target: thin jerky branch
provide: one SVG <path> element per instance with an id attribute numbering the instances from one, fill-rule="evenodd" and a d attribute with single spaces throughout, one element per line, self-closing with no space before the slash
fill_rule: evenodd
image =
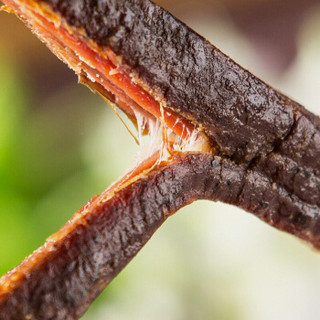
<path id="1" fill-rule="evenodd" d="M 36 251 L 19 266 L 1 279 L 0 284 L 0 320 L 35 319 L 77 319 L 87 308 L 92 301 L 102 290 L 134 256 L 166 219 L 173 212 L 199 198 L 205 186 L 204 181 L 208 179 L 206 187 L 214 191 L 213 187 L 217 182 L 222 183 L 219 167 L 211 167 L 212 155 L 198 155 L 189 155 L 177 158 L 169 165 L 160 166 L 146 176 L 124 188 L 108 200 L 106 195 L 93 200 L 77 213 L 73 219 L 59 232 L 48 239 L 45 245 Z M 190 188 L 189 185 L 197 185 L 199 188 Z"/>
<path id="2" fill-rule="evenodd" d="M 320 231 L 319 224 L 315 223 L 316 208 L 291 197 L 281 188 L 271 188 L 269 180 L 244 165 L 235 165 L 230 159 L 200 154 L 189 154 L 176 159 L 170 164 L 163 164 L 143 178 L 127 186 L 108 200 L 100 196 L 89 203 L 60 231 L 48 239 L 45 245 L 36 251 L 19 266 L 0 280 L 0 320 L 35 319 L 78 319 L 94 299 L 103 289 L 137 253 L 166 219 L 180 208 L 198 199 L 222 200 L 227 203 L 234 204 L 252 212 L 262 219 L 280 229 L 294 233 L 307 240 L 317 239 L 316 245 L 320 246 Z M 283 216 L 282 212 L 289 211 L 290 215 Z"/>

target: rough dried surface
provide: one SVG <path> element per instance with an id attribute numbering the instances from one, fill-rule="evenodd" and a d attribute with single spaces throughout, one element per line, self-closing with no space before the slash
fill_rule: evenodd
<path id="1" fill-rule="evenodd" d="M 81 217 L 81 223 L 77 222 L 76 228 L 70 232 L 61 240 L 51 241 L 34 253 L 29 261 L 31 268 L 23 271 L 28 275 L 17 284 L 17 288 L 0 299 L 0 320 L 35 319 L 76 319 L 85 311 L 89 304 L 132 258 L 171 213 L 195 199 L 194 192 L 189 184 L 196 178 L 192 170 L 187 174 L 187 170 L 191 168 L 191 162 L 187 161 L 185 166 L 173 166 L 153 172 L 148 178 L 139 181 L 122 190 L 107 202 L 100 201 L 96 204 L 90 204 L 85 210 L 89 212 Z M 15 284 L 14 278 L 22 272 L 19 267 L 12 273 L 8 275 L 1 281 Z M 37 263 L 32 266 L 32 259 Z"/>
<path id="2" fill-rule="evenodd" d="M 260 155 L 269 153 L 290 134 L 297 121 L 297 112 L 301 111 L 307 122 L 313 116 L 286 97 L 272 89 L 263 82 L 242 68 L 204 39 L 160 7 L 147 0 L 100 0 L 94 1 L 76 0 L 70 1 L 42 0 L 48 4 L 71 24 L 86 30 L 87 36 L 102 46 L 110 46 L 152 89 L 156 89 L 171 107 L 192 119 L 198 124 L 204 127 L 208 135 L 212 137 L 224 153 L 240 161 L 248 161 Z M 319 119 L 311 125 L 319 134 Z"/>
<path id="3" fill-rule="evenodd" d="M 45 0 L 71 24 L 85 29 L 88 36 L 102 46 L 110 46 L 150 87 L 157 90 L 164 98 L 169 106 L 173 107 L 182 114 L 194 120 L 218 144 L 221 154 L 229 157 L 237 163 L 248 163 L 251 168 L 260 172 L 287 192 L 312 205 L 320 206 L 320 119 L 266 84 L 246 70 L 242 68 L 204 39 L 158 6 L 147 0 L 137 0 L 121 1 L 117 0 L 101 1 L 61 1 Z"/>
<path id="4" fill-rule="evenodd" d="M 247 165 L 235 165 L 230 159 L 210 155 L 196 154 L 189 154 L 169 165 L 153 171 L 146 177 L 125 188 L 108 201 L 94 206 L 87 215 L 83 216 L 82 222 L 60 242 L 50 243 L 33 254 L 33 259 L 39 259 L 36 265 L 11 293 L 0 299 L 0 320 L 17 320 L 32 316 L 31 319 L 77 319 L 100 292 L 132 258 L 170 214 L 197 199 L 218 199 L 241 207 L 255 214 L 262 219 L 278 228 L 295 234 L 307 240 L 311 239 L 316 246 L 320 246 L 320 226 L 318 220 L 319 213 L 317 207 L 308 204 L 292 196 L 279 186 L 272 186 L 272 182 L 260 173 L 252 171 Z M 19 272 L 19 266 L 13 275 L 9 275 L 7 280 Z"/>
<path id="5" fill-rule="evenodd" d="M 123 58 L 126 67 L 164 99 L 167 105 L 203 129 L 218 147 L 217 155 L 201 154 L 186 154 L 163 166 L 151 171 L 148 175 L 123 189 L 108 201 L 93 202 L 88 205 L 88 212 L 73 226 L 60 240 L 51 240 L 0 281 L 0 320 L 27 319 L 77 319 L 99 293 L 131 259 L 169 215 L 196 199 L 218 200 L 239 206 L 279 229 L 292 233 L 320 248 L 320 123 L 319 119 L 242 68 L 201 37 L 159 7 L 147 0 L 96 0 L 41 0 L 49 5 L 77 30 L 84 29 L 88 37 L 102 47 L 107 46 Z"/>
<path id="6" fill-rule="evenodd" d="M 79 0 L 67 1 L 41 0 L 51 6 L 54 11 L 59 13 L 69 24 L 75 26 L 75 34 L 79 28 L 84 29 L 89 37 L 102 47 L 107 46 L 123 58 L 127 66 L 151 87 L 163 96 L 168 106 L 174 108 L 181 115 L 193 120 L 199 127 L 203 128 L 207 134 L 218 147 L 218 153 L 231 159 L 237 164 L 247 165 L 253 170 L 265 176 L 273 183 L 284 189 L 287 193 L 311 205 L 320 206 L 320 119 L 302 107 L 273 89 L 231 60 L 204 39 L 161 8 L 146 0 L 114 1 L 89 1 Z"/>
<path id="7" fill-rule="evenodd" d="M 57 11 L 71 24 L 85 29 L 88 36 L 102 46 L 108 46 L 123 58 L 127 65 L 152 88 L 158 91 L 165 100 L 167 104 L 202 127 L 218 146 L 221 154 L 229 157 L 237 163 L 247 163 L 267 176 L 272 181 L 278 184 L 288 192 L 311 204 L 320 204 L 320 119 L 296 103 L 267 85 L 249 72 L 242 68 L 204 39 L 160 7 L 147 0 L 130 0 L 86 1 L 80 0 L 66 1 L 43 0 Z"/>

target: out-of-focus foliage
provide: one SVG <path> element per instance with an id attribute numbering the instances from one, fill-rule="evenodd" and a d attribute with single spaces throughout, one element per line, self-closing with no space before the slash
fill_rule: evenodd
<path id="1" fill-rule="evenodd" d="M 28 208 L 28 202 L 20 193 L 17 187 L 19 180 L 14 174 L 15 158 L 19 142 L 19 127 L 21 123 L 21 117 L 24 111 L 24 106 L 25 96 L 22 91 L 21 83 L 14 69 L 9 67 L 1 58 L 0 63 L 0 89 L 1 87 L 0 96 L 0 182 L 0 252 L 1 250 L 0 270 L 1 274 L 8 270 L 14 264 L 19 262 L 19 257 L 26 255 L 28 253 L 29 245 L 28 239 L 23 239 L 21 236 L 24 227 L 28 222 L 25 216 L 20 216 L 19 212 L 25 212 Z"/>

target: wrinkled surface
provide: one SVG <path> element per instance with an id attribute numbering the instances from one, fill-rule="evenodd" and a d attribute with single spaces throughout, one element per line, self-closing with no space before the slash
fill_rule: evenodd
<path id="1" fill-rule="evenodd" d="M 158 6 L 147 0 L 126 0 L 90 1 L 78 0 L 68 1 L 44 0 L 63 16 L 71 24 L 86 30 L 87 36 L 102 46 L 109 46 L 118 54 L 123 57 L 127 65 L 133 69 L 135 73 L 162 96 L 170 107 L 187 116 L 204 128 L 206 132 L 220 147 L 223 152 L 238 160 L 249 160 L 272 151 L 276 146 L 288 137 L 296 123 L 298 110 L 302 111 L 307 119 L 313 116 L 295 103 L 273 89 L 241 67 L 196 33 Z M 319 131 L 319 119 L 313 125 L 315 131 Z"/>
<path id="2" fill-rule="evenodd" d="M 204 130 L 218 146 L 221 154 L 229 157 L 238 164 L 243 163 L 259 173 L 297 199 L 316 206 L 315 210 L 319 213 L 320 195 L 320 119 L 301 106 L 275 90 L 241 67 L 192 30 L 158 6 L 147 0 L 114 1 L 116 0 L 90 2 L 81 0 L 65 1 L 43 0 L 56 10 L 71 24 L 86 30 L 87 36 L 95 41 L 101 46 L 110 46 L 140 78 L 163 97 L 167 105 L 193 121 Z"/>
<path id="3" fill-rule="evenodd" d="M 204 39 L 160 7 L 147 0 L 114 1 L 97 1 L 93 2 L 80 0 L 68 1 L 45 0 L 71 24 L 85 29 L 88 36 L 102 46 L 109 46 L 118 54 L 123 57 L 128 66 L 153 89 L 163 97 L 168 106 L 185 116 L 204 129 L 207 134 L 219 146 L 221 154 L 229 156 L 237 163 L 246 162 L 262 171 L 270 179 L 305 201 L 319 205 L 320 201 L 320 187 L 318 183 L 320 176 L 320 119 L 266 84 L 246 70 L 242 68 Z"/>
<path id="4" fill-rule="evenodd" d="M 123 189 L 108 201 L 102 201 L 86 207 L 89 212 L 82 217 L 80 223 L 60 241 L 49 242 L 33 254 L 32 259 L 37 262 L 10 294 L 0 298 L 0 320 L 26 319 L 27 316 L 37 319 L 77 319 L 100 292 L 136 254 L 168 216 L 187 204 L 197 199 L 218 199 L 241 207 L 256 214 L 260 218 L 280 229 L 294 233 L 307 240 L 313 239 L 315 245 L 320 246 L 320 226 L 317 220 L 317 208 L 291 196 L 282 188 L 278 186 L 273 187 L 271 182 L 267 178 L 244 165 L 236 165 L 229 159 L 210 155 L 190 154 L 177 159 L 169 165 L 158 168 L 143 178 Z M 15 272 L 19 274 L 19 266 Z"/>

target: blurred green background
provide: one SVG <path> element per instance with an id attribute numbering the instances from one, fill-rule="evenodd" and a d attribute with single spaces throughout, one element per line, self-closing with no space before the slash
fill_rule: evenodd
<path id="1" fill-rule="evenodd" d="M 85 203 L 94 195 L 100 193 L 132 163 L 137 150 L 133 140 L 107 105 L 96 95 L 77 83 L 77 77 L 54 56 L 12 15 L 0 13 L 0 275 L 8 271 L 44 242 L 49 235 L 56 231 Z M 231 206 L 203 201 L 189 206 L 170 218 L 132 262 L 111 284 L 96 301 L 82 319 L 165 319 L 169 320 L 214 319 L 320 319 L 320 255 L 300 241 L 273 229 L 251 215 Z M 233 0 L 173 1 L 165 0 L 159 2 L 241 64 L 316 113 L 320 115 L 320 2 L 315 0 L 297 1 Z"/>

